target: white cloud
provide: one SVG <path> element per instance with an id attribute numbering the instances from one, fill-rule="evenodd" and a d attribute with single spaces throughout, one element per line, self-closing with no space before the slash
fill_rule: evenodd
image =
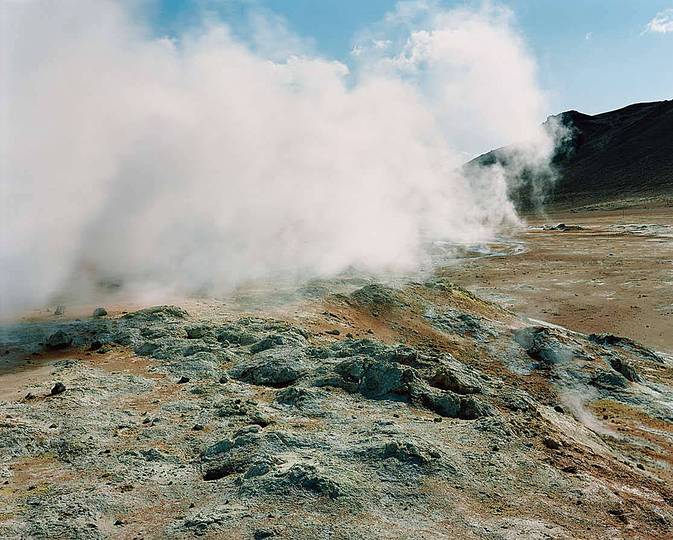
<path id="1" fill-rule="evenodd" d="M 588 41 L 592 39 L 593 35 L 593 33 L 591 32 L 589 32 L 585 34 L 585 41 L 586 39 Z"/>
<path id="2" fill-rule="evenodd" d="M 656 14 L 656 15 L 647 25 L 645 31 L 657 33 L 666 33 L 673 32 L 673 8 L 669 9 L 666 9 Z"/>
<path id="3" fill-rule="evenodd" d="M 0 303 L 9 310 L 42 305 L 74 280 L 117 278 L 146 290 L 224 292 L 248 279 L 284 275 L 329 275 L 352 266 L 377 271 L 414 268 L 421 262 L 424 236 L 470 242 L 489 239 L 503 222 L 517 221 L 501 175 L 476 189 L 458 170 L 465 159 L 460 150 L 488 150 L 494 141 L 504 143 L 533 134 L 543 113 L 544 97 L 536 82 L 534 62 L 508 16 L 500 11 L 428 11 L 397 40 L 385 35 L 401 30 L 386 22 L 370 45 L 375 55 L 360 54 L 357 69 L 313 54 L 277 20 L 257 20 L 254 48 L 236 39 L 225 25 L 213 20 L 175 40 L 157 39 L 119 2 L 108 0 L 35 1 L 2 5 L 3 43 L 0 70 L 0 123 L 10 133 L 0 155 Z"/>
<path id="4" fill-rule="evenodd" d="M 374 40 L 373 43 L 374 48 L 381 50 L 387 49 L 392 43 L 390 40 Z"/>
<path id="5" fill-rule="evenodd" d="M 387 76 L 415 82 L 445 131 L 444 135 L 452 147 L 477 152 L 530 138 L 545 115 L 545 96 L 536 82 L 536 64 L 516 26 L 513 13 L 507 8 L 489 3 L 476 10 L 461 8 L 446 10 L 437 9 L 434 2 L 402 2 L 381 24 L 362 34 L 356 44 L 359 48 L 359 57 L 364 63 L 364 70 L 370 71 L 373 65 Z M 372 45 L 383 38 L 389 43 L 383 51 Z"/>

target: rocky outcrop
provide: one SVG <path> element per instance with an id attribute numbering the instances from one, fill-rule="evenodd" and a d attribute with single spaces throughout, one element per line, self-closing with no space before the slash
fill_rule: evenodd
<path id="1" fill-rule="evenodd" d="M 535 537 L 542 530 L 553 537 L 576 537 L 630 534 L 632 522 L 645 537 L 668 537 L 673 529 L 668 457 L 673 382 L 668 359 L 623 338 L 584 335 L 542 325 L 530 326 L 440 279 L 429 285 L 414 284 L 402 291 L 373 284 L 348 297 L 329 297 L 331 311 L 305 312 L 291 321 L 249 316 L 207 319 L 173 306 L 161 306 L 123 315 L 15 326 L 8 351 L 47 365 L 47 379 L 29 384 L 21 394 L 0 402 L 0 476 L 4 505 L 0 515 L 0 536 L 34 538 L 183 537 L 316 538 L 329 532 L 335 538 Z M 348 331 L 333 332 L 335 320 Z M 377 332 L 367 326 L 374 319 Z"/>

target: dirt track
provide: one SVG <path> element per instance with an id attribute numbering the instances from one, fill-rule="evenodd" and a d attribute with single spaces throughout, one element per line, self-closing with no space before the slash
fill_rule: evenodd
<path id="1" fill-rule="evenodd" d="M 551 215 L 544 218 L 528 218 L 529 229 L 516 237 L 525 243 L 527 250 L 518 255 L 475 258 L 445 270 L 444 274 L 482 297 L 501 302 L 514 311 L 535 319 L 540 319 L 581 332 L 608 332 L 626 336 L 663 351 L 673 354 L 673 208 L 651 210 L 635 209 L 604 212 L 568 213 Z M 581 225 L 581 230 L 570 231 L 542 230 L 542 224 Z"/>

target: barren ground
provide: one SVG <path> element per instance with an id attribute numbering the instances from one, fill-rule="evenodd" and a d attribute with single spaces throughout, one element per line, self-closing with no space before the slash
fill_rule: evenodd
<path id="1" fill-rule="evenodd" d="M 107 302 L 108 316 L 92 318 L 92 306 L 68 306 L 63 317 L 38 311 L 17 324 L 0 326 L 0 538 L 140 539 L 144 538 L 405 539 L 484 538 L 491 539 L 661 539 L 673 535 L 673 358 L 614 335 L 584 335 L 595 331 L 626 335 L 660 351 L 671 351 L 671 221 L 670 212 L 552 216 L 544 221 L 582 225 L 579 231 L 530 230 L 502 243 L 522 254 L 465 259 L 430 276 L 392 288 L 360 278 L 317 282 L 292 290 L 246 289 L 230 300 L 194 299 L 134 312 L 144 306 Z M 506 302 L 511 311 L 479 298 L 453 282 L 460 283 L 481 295 Z M 530 319 L 544 319 L 570 329 L 553 327 Z M 63 391 L 51 394 L 58 381 Z"/>
<path id="2" fill-rule="evenodd" d="M 543 218 L 533 217 L 528 219 L 529 229 L 516 237 L 526 245 L 527 250 L 519 255 L 480 257 L 446 269 L 444 275 L 482 297 L 496 301 L 518 313 L 586 333 L 607 332 L 630 337 L 662 351 L 673 352 L 673 208 L 656 209 L 632 209 L 595 212 L 551 214 Z M 540 230 L 544 224 L 555 224 L 580 225 L 583 229 L 574 231 Z"/>

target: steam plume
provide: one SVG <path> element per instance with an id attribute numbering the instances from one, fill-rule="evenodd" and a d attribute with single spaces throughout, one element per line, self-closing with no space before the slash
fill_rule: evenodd
<path id="1" fill-rule="evenodd" d="M 121 279 L 126 283 L 184 292 L 205 288 L 222 292 L 246 279 L 285 273 L 327 276 L 352 265 L 370 270 L 411 269 L 418 263 L 423 239 L 429 236 L 454 241 L 487 240 L 501 224 L 518 219 L 506 195 L 504 174 L 494 173 L 487 182 L 471 183 L 459 173 L 461 163 L 479 150 L 534 136 L 545 102 L 535 80 L 535 66 L 507 10 L 491 6 L 478 10 L 443 11 L 423 3 L 403 3 L 379 24 L 358 36 L 352 67 L 302 50 L 302 42 L 277 20 L 256 16 L 259 30 L 250 44 L 236 39 L 222 21 L 205 18 L 201 26 L 173 39 L 155 38 L 139 16 L 118 2 L 48 1 L 2 3 L 2 165 L 1 308 L 5 312 L 43 304 L 76 275 Z M 542 145 L 536 159 L 545 158 L 549 145 Z"/>

